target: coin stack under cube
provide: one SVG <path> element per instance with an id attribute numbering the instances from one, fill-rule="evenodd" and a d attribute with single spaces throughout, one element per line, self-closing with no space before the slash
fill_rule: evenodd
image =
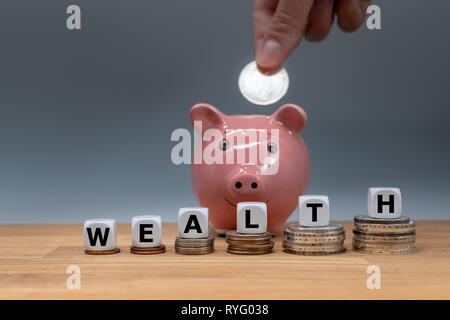
<path id="1" fill-rule="evenodd" d="M 228 231 L 226 234 L 226 240 L 228 244 L 228 252 L 233 254 L 252 255 L 266 254 L 272 252 L 274 245 L 271 233 L 267 232 L 267 207 L 265 202 L 241 202 L 237 204 L 237 231 Z"/>
<path id="2" fill-rule="evenodd" d="M 288 253 L 307 255 L 325 255 L 343 252 L 347 249 L 344 247 L 345 232 L 342 225 L 336 224 L 331 224 L 321 227 L 304 227 L 297 223 L 291 223 L 286 225 L 283 235 L 283 243 L 284 251 Z"/>
<path id="3" fill-rule="evenodd" d="M 208 254 L 214 252 L 214 243 L 215 237 L 200 238 L 194 239 L 184 238 L 177 236 L 175 243 L 175 249 L 176 253 L 188 255 L 197 255 Z"/>
<path id="4" fill-rule="evenodd" d="M 228 244 L 228 249 L 226 250 L 230 253 L 247 255 L 258 254 L 263 254 L 270 253 L 274 246 L 271 233 L 267 232 L 260 234 L 243 234 L 236 231 L 228 231 L 226 234 L 226 240 Z"/>
<path id="5" fill-rule="evenodd" d="M 115 219 L 90 219 L 85 221 L 83 231 L 84 244 L 85 248 L 85 253 L 91 255 L 108 255 L 118 253 L 120 252 L 120 249 L 116 247 L 117 237 L 117 225 Z"/>
<path id="6" fill-rule="evenodd" d="M 286 224 L 283 234 L 283 243 L 284 251 L 291 254 L 308 255 L 329 255 L 344 252 L 346 249 L 344 245 L 345 235 L 345 231 L 342 225 L 338 224 L 330 224 L 329 205 L 329 201 L 327 196 L 299 196 L 299 223 L 294 222 Z"/>
<path id="7" fill-rule="evenodd" d="M 208 226 L 208 208 L 179 208 L 178 222 L 179 234 L 175 241 L 175 250 L 177 254 L 192 255 L 199 255 L 208 254 L 214 252 L 214 242 L 215 238 L 213 236 L 209 236 Z"/>
<path id="8" fill-rule="evenodd" d="M 145 255 L 152 255 L 164 253 L 166 250 L 165 246 L 162 242 L 162 228 L 161 217 L 157 215 L 144 215 L 142 216 L 136 216 L 132 218 L 132 222 L 131 226 L 132 232 L 132 245 L 130 248 L 130 252 L 134 254 Z"/>
<path id="9" fill-rule="evenodd" d="M 354 218 L 353 239 L 353 245 L 354 249 L 362 253 L 379 254 L 406 254 L 414 252 L 416 235 L 415 229 L 416 223 L 408 218 L 401 215 L 401 194 L 399 188 L 369 188 L 368 197 L 368 206 L 369 216 L 357 216 Z"/>

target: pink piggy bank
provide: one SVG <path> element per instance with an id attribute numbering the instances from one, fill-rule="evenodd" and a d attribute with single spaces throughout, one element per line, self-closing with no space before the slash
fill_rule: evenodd
<path id="1" fill-rule="evenodd" d="M 227 116 L 211 105 L 202 103 L 191 107 L 190 118 L 196 132 L 200 134 L 202 143 L 196 143 L 191 170 L 193 190 L 201 206 L 209 208 L 209 218 L 211 223 L 219 233 L 236 229 L 236 203 L 246 201 L 266 202 L 268 216 L 267 227 L 269 232 L 276 233 L 281 230 L 285 222 L 298 204 L 298 197 L 304 193 L 309 179 L 310 169 L 309 155 L 305 144 L 299 133 L 307 122 L 306 112 L 300 107 L 291 103 L 284 105 L 271 115 L 239 115 Z"/>

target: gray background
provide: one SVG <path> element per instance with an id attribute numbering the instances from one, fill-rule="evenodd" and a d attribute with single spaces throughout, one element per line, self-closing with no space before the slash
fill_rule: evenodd
<path id="1" fill-rule="evenodd" d="M 177 128 L 190 128 L 189 107 L 198 102 L 209 102 L 228 114 L 273 113 L 282 103 L 293 102 L 304 107 L 309 116 L 309 122 L 302 134 L 309 148 L 312 164 L 311 178 L 308 193 L 327 194 L 330 198 L 332 219 L 350 220 L 354 215 L 366 212 L 366 195 L 368 186 L 398 186 L 402 189 L 405 214 L 417 219 L 450 219 L 449 206 L 450 156 L 448 139 L 450 134 L 450 61 L 450 2 L 441 0 L 418 0 L 374 1 L 382 8 L 382 31 L 370 31 L 365 27 L 352 34 L 342 33 L 335 25 L 327 40 L 319 44 L 303 42 L 285 64 L 291 79 L 290 89 L 284 99 L 271 107 L 256 107 L 242 97 L 237 86 L 237 78 L 242 67 L 253 59 L 251 19 L 252 1 L 172 0 L 104 0 L 48 1 L 1 0 L 0 9 L 0 223 L 38 223 L 81 222 L 86 218 L 113 217 L 121 221 L 129 221 L 133 215 L 145 213 L 161 214 L 164 221 L 176 221 L 177 208 L 197 204 L 191 189 L 189 167 L 172 165 L 170 133 Z M 82 31 L 68 31 L 65 24 L 67 6 L 74 3 L 80 5 L 82 12 Z"/>

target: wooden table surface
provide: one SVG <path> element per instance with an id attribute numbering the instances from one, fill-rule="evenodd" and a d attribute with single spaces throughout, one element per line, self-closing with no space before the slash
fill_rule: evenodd
<path id="1" fill-rule="evenodd" d="M 416 253 L 402 256 L 361 254 L 351 249 L 351 222 L 343 223 L 347 233 L 346 245 L 348 249 L 346 253 L 332 256 L 299 256 L 283 253 L 280 236 L 275 237 L 275 252 L 268 255 L 254 256 L 239 256 L 226 253 L 226 243 L 224 238 L 216 238 L 215 253 L 201 256 L 189 256 L 179 255 L 174 252 L 174 242 L 177 232 L 176 224 L 163 224 L 163 242 L 167 247 L 167 253 L 150 256 L 133 255 L 128 251 L 131 240 L 130 226 L 122 223 L 118 227 L 118 244 L 122 251 L 118 254 L 106 256 L 95 256 L 83 254 L 82 225 L 0 225 L 0 299 L 390 299 L 394 298 L 415 299 L 450 299 L 450 221 L 418 221 L 417 229 Z M 66 272 L 68 265 L 78 265 L 81 270 L 81 290 L 67 290 L 66 281 L 69 276 Z M 369 290 L 365 284 L 369 276 L 366 272 L 369 265 L 378 265 L 381 270 L 381 289 Z"/>

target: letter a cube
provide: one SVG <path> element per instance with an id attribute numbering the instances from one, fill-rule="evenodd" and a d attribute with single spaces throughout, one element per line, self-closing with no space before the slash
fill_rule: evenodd
<path id="1" fill-rule="evenodd" d="M 180 208 L 178 215 L 178 228 L 180 236 L 184 238 L 207 238 L 209 234 L 208 225 L 208 208 L 197 207 L 199 208 Z"/>

